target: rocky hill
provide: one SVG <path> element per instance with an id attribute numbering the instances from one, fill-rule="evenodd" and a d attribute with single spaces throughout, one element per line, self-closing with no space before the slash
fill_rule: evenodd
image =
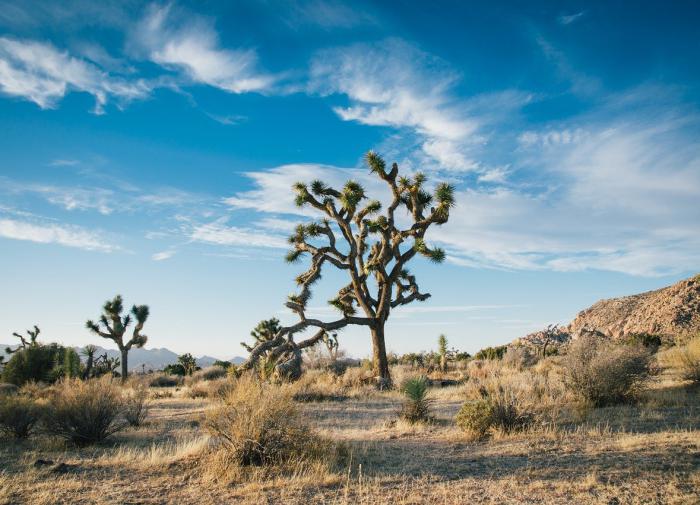
<path id="1" fill-rule="evenodd" d="M 624 297 L 601 300 L 590 307 L 580 312 L 568 326 L 558 329 L 556 341 L 561 343 L 571 338 L 575 338 L 584 333 L 593 333 L 615 339 L 623 339 L 631 335 L 647 333 L 660 336 L 663 340 L 670 341 L 677 337 L 700 334 L 700 275 L 693 277 L 661 289 Z M 519 339 L 518 343 L 540 345 L 546 336 L 546 332 L 540 331 Z"/>

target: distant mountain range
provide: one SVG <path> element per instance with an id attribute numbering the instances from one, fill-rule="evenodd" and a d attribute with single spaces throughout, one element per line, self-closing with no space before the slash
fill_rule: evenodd
<path id="1" fill-rule="evenodd" d="M 150 349 L 144 348 L 138 349 L 133 347 L 129 353 L 129 361 L 128 359 L 129 370 L 134 370 L 139 371 L 143 369 L 147 370 L 160 370 L 169 364 L 173 364 L 177 362 L 178 354 L 166 348 L 154 348 Z M 196 357 L 197 365 L 203 368 L 211 365 L 220 358 L 206 356 Z M 116 349 L 107 349 L 97 346 L 97 351 L 96 356 L 106 353 L 110 358 L 115 357 L 120 357 L 120 352 Z M 0 344 L 0 355 L 4 355 L 9 359 L 4 350 L 8 347 L 13 349 L 19 346 L 15 344 Z M 243 362 L 245 358 L 237 356 L 228 360 L 235 364 L 239 364 Z M 82 347 L 73 347 L 76 351 L 80 352 Z"/>

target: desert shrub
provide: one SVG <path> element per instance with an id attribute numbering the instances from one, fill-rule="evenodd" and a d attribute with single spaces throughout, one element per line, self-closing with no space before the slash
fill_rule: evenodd
<path id="1" fill-rule="evenodd" d="M 119 388 L 107 379 L 84 381 L 66 379 L 56 387 L 54 393 L 48 402 L 45 424 L 48 433 L 65 439 L 78 446 L 85 446 L 102 441 L 126 426 L 120 419 L 124 408 L 121 392 Z"/>
<path id="2" fill-rule="evenodd" d="M 503 362 L 504 364 L 513 368 L 520 369 L 527 368 L 535 365 L 538 360 L 538 356 L 530 347 L 524 346 L 509 346 L 503 356 Z"/>
<path id="3" fill-rule="evenodd" d="M 191 378 L 191 382 L 204 381 L 210 381 L 222 378 L 227 376 L 227 369 L 219 366 L 213 366 L 194 372 Z"/>
<path id="4" fill-rule="evenodd" d="M 47 346 L 43 345 L 37 345 L 24 348 L 14 352 L 2 372 L 2 377 L 3 381 L 20 386 L 29 381 L 36 381 L 49 382 L 53 380 L 52 371 L 56 365 L 58 346 L 54 345 Z"/>
<path id="5" fill-rule="evenodd" d="M 18 386 L 14 384 L 6 383 L 0 383 L 0 397 L 16 394 L 19 390 Z"/>
<path id="6" fill-rule="evenodd" d="M 124 400 L 123 412 L 124 418 L 130 426 L 137 427 L 143 424 L 148 414 L 148 407 L 147 403 L 148 395 L 148 390 L 144 387 L 138 387 L 124 394 L 123 402 Z"/>
<path id="7" fill-rule="evenodd" d="M 629 345 L 639 345 L 643 346 L 647 348 L 652 352 L 656 352 L 662 343 L 662 339 L 659 335 L 647 333 L 639 333 L 635 334 L 631 334 L 626 337 L 625 343 Z"/>
<path id="8" fill-rule="evenodd" d="M 700 336 L 697 336 L 684 345 L 678 346 L 669 350 L 665 356 L 665 360 L 668 366 L 675 370 L 682 379 L 700 382 Z"/>
<path id="9" fill-rule="evenodd" d="M 252 465 L 256 466 L 282 464 L 309 456 L 317 445 L 317 438 L 303 422 L 292 398 L 290 389 L 263 382 L 248 374 L 238 379 L 235 384 L 217 406 L 208 413 L 205 426 L 221 443 L 231 461 L 236 464 L 245 466 Z"/>
<path id="10" fill-rule="evenodd" d="M 302 376 L 292 387 L 293 393 L 293 399 L 298 402 L 343 401 L 347 399 L 347 389 L 340 384 L 337 376 L 330 371 L 329 370 L 308 370 Z"/>
<path id="11" fill-rule="evenodd" d="M 633 399 L 641 389 L 649 373 L 650 352 L 642 346 L 618 345 L 597 337 L 582 336 L 571 344 L 567 354 L 562 361 L 565 384 L 575 395 L 594 406 L 602 406 L 615 404 Z"/>
<path id="12" fill-rule="evenodd" d="M 368 385 L 374 384 L 374 375 L 371 368 L 359 367 L 348 367 L 344 374 L 338 378 L 339 385 L 348 388 L 361 388 Z"/>
<path id="13" fill-rule="evenodd" d="M 403 394 L 403 401 L 399 415 L 402 418 L 411 423 L 424 422 L 429 421 L 431 417 L 430 413 L 432 402 L 428 395 L 428 379 L 424 376 L 407 379 L 402 385 L 400 389 Z"/>
<path id="14" fill-rule="evenodd" d="M 178 362 L 174 364 L 168 364 L 163 368 L 163 372 L 168 375 L 178 376 L 182 377 L 186 375 L 186 371 L 184 366 Z"/>
<path id="15" fill-rule="evenodd" d="M 503 377 L 492 377 L 488 379 L 470 384 L 467 393 L 470 398 L 462 406 L 456 418 L 456 422 L 459 427 L 478 438 L 482 438 L 492 429 L 498 430 L 504 433 L 508 433 L 526 428 L 535 420 L 534 404 L 544 401 L 542 391 L 528 380 L 522 380 L 532 378 L 530 373 L 527 377 L 513 376 L 507 379 Z"/>
<path id="16" fill-rule="evenodd" d="M 499 360 L 503 357 L 506 352 L 508 345 L 501 345 L 503 346 L 489 347 L 485 348 L 477 352 L 474 356 L 475 359 L 484 360 Z"/>
<path id="17" fill-rule="evenodd" d="M 226 370 L 232 366 L 232 363 L 229 361 L 217 360 L 211 365 L 213 366 L 222 368 Z"/>
<path id="18" fill-rule="evenodd" d="M 49 382 L 54 382 L 62 378 L 73 378 L 81 376 L 81 361 L 79 355 L 74 349 L 60 346 L 55 347 L 55 355 L 54 357 L 55 363 L 52 369 L 49 373 L 48 378 Z"/>
<path id="19" fill-rule="evenodd" d="M 483 438 L 489 431 L 493 423 L 491 403 L 488 400 L 481 398 L 482 399 L 470 400 L 464 403 L 460 409 L 455 419 L 457 426 L 477 438 Z"/>
<path id="20" fill-rule="evenodd" d="M 491 408 L 491 419 L 493 427 L 507 433 L 523 429 L 530 425 L 534 419 L 534 415 L 527 404 L 515 389 L 508 387 L 499 386 L 495 391 L 487 391 L 487 399 Z"/>
<path id="21" fill-rule="evenodd" d="M 209 397 L 210 393 L 209 385 L 205 383 L 199 383 L 193 384 L 187 388 L 186 393 L 187 396 L 192 399 L 205 398 Z"/>
<path id="22" fill-rule="evenodd" d="M 182 384 L 183 381 L 181 377 L 165 374 L 159 374 L 152 378 L 149 383 L 150 387 L 176 387 Z"/>
<path id="23" fill-rule="evenodd" d="M 39 405 L 31 399 L 20 395 L 8 396 L 0 397 L 0 430 L 3 434 L 17 438 L 27 438 L 41 417 L 42 411 Z"/>

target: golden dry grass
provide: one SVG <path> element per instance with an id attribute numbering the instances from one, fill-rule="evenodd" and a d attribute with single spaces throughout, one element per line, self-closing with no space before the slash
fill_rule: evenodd
<path id="1" fill-rule="evenodd" d="M 186 387 L 174 392 L 172 398 L 151 399 L 148 419 L 142 427 L 127 429 L 101 445 L 76 449 L 41 435 L 19 443 L 9 439 L 0 440 L 0 504 L 79 504 L 262 503 L 409 504 L 508 503 L 685 504 L 700 503 L 700 391 L 668 375 L 656 377 L 640 403 L 599 409 L 564 409 L 567 398 L 543 398 L 562 407 L 556 423 L 543 420 L 521 433 L 494 433 L 489 440 L 473 441 L 459 431 L 452 421 L 462 402 L 472 393 L 470 385 L 433 389 L 435 423 L 411 425 L 396 419 L 401 397 L 394 391 L 361 395 L 362 384 L 339 384 L 345 393 L 345 400 L 301 403 L 302 415 L 322 436 L 340 441 L 348 454 L 336 461 L 290 464 L 280 468 L 233 468 L 200 425 L 213 399 L 190 398 Z M 523 371 L 502 369 L 495 367 L 483 379 L 498 374 L 503 381 L 525 382 L 533 378 Z M 319 388 L 330 394 L 333 390 L 326 377 L 319 379 Z M 54 465 L 34 468 L 37 459 L 53 460 Z M 556 366 L 547 372 L 536 367 L 534 374 L 556 373 Z"/>

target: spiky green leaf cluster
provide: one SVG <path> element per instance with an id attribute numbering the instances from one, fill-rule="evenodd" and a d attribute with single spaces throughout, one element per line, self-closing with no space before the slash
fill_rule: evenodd
<path id="1" fill-rule="evenodd" d="M 295 199 L 295 203 L 298 207 L 302 207 L 308 202 L 309 194 L 307 186 L 300 182 L 298 182 L 293 185 L 293 189 L 296 193 Z"/>
<path id="2" fill-rule="evenodd" d="M 365 160 L 370 169 L 371 172 L 380 174 L 384 174 L 386 166 L 385 161 L 375 152 L 370 150 L 365 156 Z"/>
<path id="3" fill-rule="evenodd" d="M 443 249 L 439 248 L 429 248 L 423 239 L 416 239 L 415 242 L 414 247 L 417 252 L 425 257 L 436 263 L 440 263 L 444 261 L 445 257 L 445 253 Z"/>
<path id="4" fill-rule="evenodd" d="M 289 263 L 294 263 L 298 261 L 303 254 L 305 252 L 295 249 L 293 249 L 288 252 L 285 256 L 285 260 Z"/>
<path id="5" fill-rule="evenodd" d="M 365 198 L 365 189 L 358 183 L 351 180 L 346 183 L 340 195 L 340 200 L 344 208 L 349 211 L 355 209 L 361 200 Z"/>

